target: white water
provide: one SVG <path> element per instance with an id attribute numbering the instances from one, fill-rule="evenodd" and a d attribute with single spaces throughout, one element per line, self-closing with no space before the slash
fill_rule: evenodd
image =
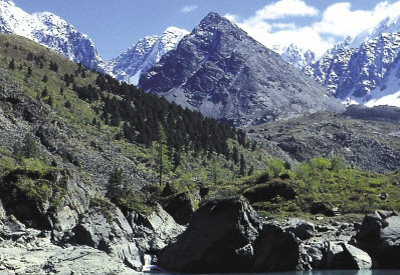
<path id="1" fill-rule="evenodd" d="M 152 256 L 147 254 L 145 254 L 143 258 L 144 262 L 144 265 L 142 269 L 142 272 L 159 272 L 163 270 L 156 265 L 152 265 Z"/>

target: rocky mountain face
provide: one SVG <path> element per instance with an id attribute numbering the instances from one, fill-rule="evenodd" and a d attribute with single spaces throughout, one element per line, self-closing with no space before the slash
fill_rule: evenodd
<path id="1" fill-rule="evenodd" d="M 11 1 L 0 1 L 0 32 L 7 34 L 16 34 L 30 39 L 41 44 L 58 53 L 78 63 L 80 62 L 87 67 L 94 68 L 104 69 L 105 65 L 100 56 L 93 42 L 88 36 L 77 31 L 73 26 L 54 14 L 48 12 L 44 12 L 29 14 L 19 8 Z"/>
<path id="2" fill-rule="evenodd" d="M 250 37 L 242 30 L 228 20 L 215 13 L 209 13 L 191 33 L 183 38 L 176 49 L 165 55 L 154 67 L 141 77 L 138 85 L 148 92 L 155 93 L 190 109 L 198 110 L 207 116 L 231 122 L 235 125 L 247 125 L 287 118 L 298 115 L 304 112 L 314 112 L 318 110 L 341 111 L 342 107 L 337 101 L 326 95 L 324 90 L 316 83 L 281 59 L 279 55 L 260 44 Z"/>
<path id="3" fill-rule="evenodd" d="M 308 66 L 310 66 L 316 62 L 316 57 L 315 53 L 310 50 L 305 50 L 300 48 L 294 44 L 292 44 L 287 47 L 278 46 L 278 45 L 273 47 L 273 50 L 279 54 L 280 54 L 283 59 L 289 63 L 291 63 L 295 68 L 302 69 Z"/>
<path id="4" fill-rule="evenodd" d="M 399 36 L 400 24 L 398 16 L 397 18 L 388 18 L 384 20 L 375 27 L 368 30 L 362 33 L 353 39 L 349 37 L 342 43 L 327 51 L 322 58 L 310 66 L 305 66 L 304 71 L 326 87 L 337 98 L 342 101 L 346 101 L 350 103 L 359 103 L 368 106 L 385 105 L 400 106 L 397 96 L 399 89 L 399 69 L 397 65 L 400 51 L 400 34 Z"/>
<path id="5" fill-rule="evenodd" d="M 185 30 L 174 27 L 168 27 L 161 36 L 149 36 L 140 40 L 125 52 L 110 61 L 107 66 L 107 70 L 119 80 L 128 82 L 137 85 L 141 75 L 145 73 L 157 63 L 161 58 L 164 55 L 168 52 L 175 49 L 180 41 L 188 32 Z"/>
<path id="6" fill-rule="evenodd" d="M 250 127 L 247 130 L 249 134 L 280 159 L 284 159 L 293 166 L 301 162 L 317 156 L 328 157 L 338 155 L 343 157 L 350 167 L 370 171 L 387 173 L 396 169 L 400 166 L 400 160 L 398 136 L 400 132 L 398 120 L 398 112 L 396 108 L 383 109 L 375 107 L 371 109 L 350 109 L 342 115 L 337 115 L 321 112 L 287 120 Z"/>

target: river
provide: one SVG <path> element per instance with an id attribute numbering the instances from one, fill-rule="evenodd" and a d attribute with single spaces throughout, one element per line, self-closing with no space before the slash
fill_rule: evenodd
<path id="1" fill-rule="evenodd" d="M 400 270 L 368 270 L 364 271 L 348 270 L 315 270 L 311 271 L 300 271 L 272 273 L 254 274 L 246 274 L 244 273 L 236 275 L 400 275 Z M 178 275 L 175 273 L 155 273 L 158 275 Z M 178 274 L 181 275 L 190 275 L 188 274 Z"/>

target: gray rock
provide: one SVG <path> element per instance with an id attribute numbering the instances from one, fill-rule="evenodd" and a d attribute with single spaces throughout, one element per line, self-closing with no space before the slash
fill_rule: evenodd
<path id="1" fill-rule="evenodd" d="M 142 267 L 141 255 L 133 237 L 133 232 L 132 228 L 122 213 L 118 208 L 114 208 L 112 215 L 112 220 L 108 220 L 107 217 L 98 211 L 94 211 L 92 210 L 82 216 L 80 222 L 72 230 L 74 235 L 67 241 L 79 244 L 80 245 L 87 245 L 104 251 L 113 257 L 119 258 L 130 267 L 140 271 Z"/>
<path id="2" fill-rule="evenodd" d="M 293 233 L 289 232 L 285 232 L 282 228 L 274 224 L 265 224 L 255 244 L 255 256 L 252 271 L 261 273 L 270 272 L 296 270 L 300 261 L 299 243 Z"/>
<path id="3" fill-rule="evenodd" d="M 1 201 L 0 199 L 0 219 L 4 218 L 6 215 L 6 213 Z"/>
<path id="4" fill-rule="evenodd" d="M 374 213 L 366 215 L 364 219 L 361 227 L 355 238 L 357 242 L 357 246 L 361 248 L 378 261 L 382 268 L 400 268 L 400 216 L 393 212 L 374 212 Z"/>
<path id="5" fill-rule="evenodd" d="M 314 236 L 316 232 L 316 230 L 315 225 L 302 219 L 298 218 L 292 218 L 285 223 L 284 228 L 287 231 L 294 232 L 295 236 L 303 240 L 308 239 Z"/>
<path id="6" fill-rule="evenodd" d="M 258 238 L 260 227 L 260 221 L 257 214 L 251 207 L 247 201 L 243 199 L 229 199 L 220 201 L 208 202 L 195 213 L 186 231 L 178 237 L 177 242 L 166 247 L 161 254 L 159 258 L 159 262 L 160 266 L 168 270 L 183 272 L 207 273 L 222 272 L 247 272 L 251 267 L 251 260 L 248 253 L 244 253 L 244 247 L 253 243 Z"/>
<path id="7" fill-rule="evenodd" d="M 373 263 L 371 257 L 365 252 L 353 246 L 348 244 L 343 244 L 344 248 L 347 253 L 351 255 L 357 266 L 357 269 L 362 270 L 368 270 L 372 269 L 372 265 Z"/>
<path id="8" fill-rule="evenodd" d="M 272 121 L 278 119 L 285 119 L 304 113 L 326 110 L 337 112 L 343 110 L 343 106 L 329 96 L 318 84 L 286 62 L 276 53 L 268 49 L 253 39 L 248 34 L 226 19 L 215 13 L 209 13 L 191 33 L 183 38 L 175 50 L 168 53 L 156 65 L 140 78 L 139 86 L 148 92 L 156 93 L 184 107 L 200 111 L 206 116 L 230 122 L 236 125 L 249 125 Z"/>
<path id="9" fill-rule="evenodd" d="M 128 221 L 132 228 L 137 246 L 142 254 L 149 253 L 158 253 L 167 245 L 174 242 L 177 236 L 184 232 L 185 227 L 178 224 L 175 221 L 159 204 L 153 213 L 146 215 L 135 213 L 129 213 L 127 217 Z"/>

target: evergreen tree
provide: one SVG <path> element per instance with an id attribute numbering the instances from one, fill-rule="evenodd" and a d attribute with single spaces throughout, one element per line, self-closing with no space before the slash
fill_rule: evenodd
<path id="1" fill-rule="evenodd" d="M 32 68 L 29 66 L 27 69 L 27 76 L 31 76 L 32 74 Z"/>
<path id="2" fill-rule="evenodd" d="M 51 107 L 53 107 L 53 103 L 54 103 L 53 99 L 51 95 L 49 95 L 47 102 L 47 104 Z"/>
<path id="3" fill-rule="evenodd" d="M 16 67 L 14 58 L 13 57 L 9 64 L 9 69 L 14 70 L 15 70 Z"/>
<path id="4" fill-rule="evenodd" d="M 119 168 L 116 168 L 111 174 L 108 181 L 107 187 L 107 191 L 106 195 L 114 202 L 123 196 L 124 196 L 126 189 L 127 184 L 123 179 L 123 170 Z"/>
<path id="5" fill-rule="evenodd" d="M 158 169 L 159 177 L 159 185 L 162 186 L 163 180 L 163 176 L 170 171 L 171 167 L 171 164 L 168 158 L 167 136 L 166 135 L 163 127 L 160 122 L 158 125 L 158 141 L 154 142 L 153 144 L 153 148 L 155 152 L 155 156 L 156 164 Z"/>
<path id="6" fill-rule="evenodd" d="M 23 149 L 20 143 L 16 142 L 13 147 L 13 155 L 19 164 L 20 162 L 21 164 L 23 157 Z"/>
<path id="7" fill-rule="evenodd" d="M 44 75 L 42 81 L 45 83 L 49 82 L 48 81 L 48 76 L 46 75 Z"/>
<path id="8" fill-rule="evenodd" d="M 32 53 L 30 52 L 29 52 L 26 59 L 28 60 L 26 61 L 31 61 L 31 63 L 34 59 L 34 57 Z"/>
<path id="9" fill-rule="evenodd" d="M 72 106 L 69 100 L 67 100 L 64 105 L 66 108 L 70 109 Z"/>
<path id="10" fill-rule="evenodd" d="M 45 97 L 49 95 L 48 94 L 47 85 L 43 90 L 41 95 L 43 96 L 41 97 Z"/>
<path id="11" fill-rule="evenodd" d="M 22 150 L 24 157 L 29 158 L 37 158 L 39 154 L 38 147 L 33 137 L 30 133 L 28 133 L 24 136 Z"/>
<path id="12" fill-rule="evenodd" d="M 245 159 L 243 154 L 241 154 L 240 158 L 239 173 L 242 177 L 243 176 L 246 174 L 246 164 Z"/>
<path id="13" fill-rule="evenodd" d="M 238 150 L 236 146 L 233 147 L 232 158 L 235 164 L 238 164 L 239 162 L 239 155 Z"/>

